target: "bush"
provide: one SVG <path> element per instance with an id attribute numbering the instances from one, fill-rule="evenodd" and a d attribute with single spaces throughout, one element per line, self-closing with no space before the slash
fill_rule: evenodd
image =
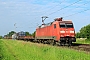
<path id="1" fill-rule="evenodd" d="M 0 36 L 0 40 L 1 39 L 4 37 Z"/>
<path id="2" fill-rule="evenodd" d="M 90 40 L 90 23 L 89 25 L 82 27 L 78 33 L 76 34 L 76 38 L 88 38 L 86 39 Z"/>

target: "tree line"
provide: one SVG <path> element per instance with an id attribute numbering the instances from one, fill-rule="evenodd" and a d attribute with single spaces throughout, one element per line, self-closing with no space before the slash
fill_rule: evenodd
<path id="1" fill-rule="evenodd" d="M 17 33 L 14 31 L 12 31 L 7 34 L 3 36 L 11 37 L 14 33 Z M 35 32 L 32 33 L 32 34 L 28 32 L 25 32 L 26 36 L 31 36 L 35 37 Z"/>
<path id="2" fill-rule="evenodd" d="M 90 24 L 87 25 L 81 28 L 79 32 L 76 33 L 76 38 L 85 38 L 90 39 Z"/>

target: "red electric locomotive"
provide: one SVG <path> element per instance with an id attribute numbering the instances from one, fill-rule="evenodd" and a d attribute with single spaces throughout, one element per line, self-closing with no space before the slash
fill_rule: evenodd
<path id="1" fill-rule="evenodd" d="M 74 27 L 72 21 L 62 21 L 62 18 L 56 18 L 55 21 L 51 22 L 47 24 L 43 24 L 36 29 L 36 33 L 35 38 L 38 42 L 44 42 L 45 43 L 46 42 L 56 44 L 54 43 L 59 42 L 61 46 L 63 43 L 65 46 L 66 42 L 68 45 L 71 45 L 72 42 L 76 42 L 75 33 Z"/>

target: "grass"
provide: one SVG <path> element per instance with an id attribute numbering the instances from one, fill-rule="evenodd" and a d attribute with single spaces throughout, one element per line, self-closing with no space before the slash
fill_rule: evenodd
<path id="1" fill-rule="evenodd" d="M 14 59 L 14 56 L 12 56 L 11 51 L 10 53 L 7 47 L 3 42 L 4 41 L 0 40 L 0 60 L 13 60 L 11 59 L 15 60 L 17 59 Z"/>
<path id="2" fill-rule="evenodd" d="M 68 48 L 58 47 L 54 46 L 46 45 L 35 43 L 28 42 L 24 41 L 10 40 L 6 40 L 2 39 L 1 41 L 0 39 L 0 60 L 90 60 L 90 53 L 89 53 L 82 51 L 75 50 Z"/>
<path id="3" fill-rule="evenodd" d="M 90 44 L 90 40 L 82 39 L 77 38 L 76 41 L 76 43 L 86 44 Z"/>

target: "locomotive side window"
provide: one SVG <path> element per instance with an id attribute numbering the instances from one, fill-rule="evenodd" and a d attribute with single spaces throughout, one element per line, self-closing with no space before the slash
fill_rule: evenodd
<path id="1" fill-rule="evenodd" d="M 73 28 L 73 24 L 66 24 L 66 27 L 69 28 Z"/>
<path id="2" fill-rule="evenodd" d="M 54 24 L 54 28 L 56 28 L 56 24 Z"/>
<path id="3" fill-rule="evenodd" d="M 65 28 L 65 24 L 64 23 L 60 23 L 60 28 Z"/>

